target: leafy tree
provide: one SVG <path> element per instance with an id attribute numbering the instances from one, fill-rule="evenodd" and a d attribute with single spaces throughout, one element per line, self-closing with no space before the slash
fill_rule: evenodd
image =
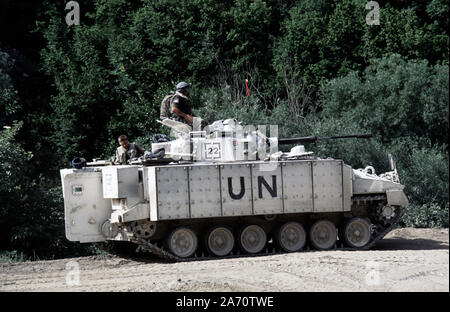
<path id="1" fill-rule="evenodd" d="M 280 75 L 286 62 L 302 75 L 307 83 L 317 86 L 324 81 L 347 73 L 352 70 L 362 70 L 375 59 L 395 53 L 411 59 L 426 59 L 432 64 L 443 62 L 448 63 L 448 20 L 444 14 L 448 9 L 448 5 L 436 0 L 426 6 L 419 2 L 380 2 L 380 25 L 367 25 L 365 19 L 368 12 L 365 8 L 365 2 L 354 0 L 346 0 L 331 2 L 326 1 L 298 2 L 289 10 L 289 17 L 282 22 L 282 33 L 274 47 L 274 57 L 275 67 Z"/>
<path id="2" fill-rule="evenodd" d="M 429 23 L 422 23 L 414 9 L 404 9 L 400 10 L 393 8 L 388 4 L 380 10 L 380 26 L 370 26 L 366 25 L 364 34 L 361 39 L 362 42 L 360 52 L 368 64 L 372 59 L 382 57 L 394 53 L 400 54 L 408 58 L 426 59 L 432 64 L 442 61 L 448 62 L 448 34 L 446 34 L 444 29 L 440 27 L 438 21 L 434 21 Z"/>
<path id="3" fill-rule="evenodd" d="M 333 79 L 323 85 L 321 91 L 323 95 L 321 102 L 323 109 L 322 115 L 326 118 L 333 117 L 345 116 L 362 127 L 372 130 L 379 139 L 385 142 L 391 142 L 393 138 L 413 136 L 430 138 L 434 143 L 441 144 L 448 143 L 448 112 L 449 102 L 448 87 L 443 87 L 448 85 L 448 66 L 436 65 L 431 67 L 427 61 L 407 61 L 399 55 L 393 55 L 377 60 L 365 69 L 361 78 L 355 71 L 344 77 Z"/>
<path id="4" fill-rule="evenodd" d="M 329 20 L 329 16 L 334 6 L 327 1 L 316 1 L 312 2 L 299 2 L 289 10 L 290 15 L 281 25 L 283 36 L 278 39 L 277 43 L 274 47 L 274 62 L 278 72 L 280 73 L 284 66 L 290 66 L 302 73 L 308 83 L 316 83 L 327 76 L 326 71 L 329 61 L 326 56 L 328 48 L 324 39 L 324 35 L 327 31 L 327 27 Z"/>
<path id="5" fill-rule="evenodd" d="M 1 112 L 0 117 L 0 127 L 6 126 L 10 118 L 19 108 L 17 94 L 17 92 L 14 88 L 10 74 L 12 70 L 14 64 L 14 60 L 9 56 L 9 54 L 0 50 L 0 108 Z"/>
<path id="6" fill-rule="evenodd" d="M 62 203 L 62 193 L 61 186 L 54 187 L 47 178 L 34 179 L 30 174 L 34 153 L 25 150 L 15 139 L 23 124 L 21 121 L 7 128 L 0 131 L 0 179 L 0 196 L 1 200 L 0 213 L 0 250 L 18 250 L 22 259 L 35 259 L 80 255 L 92 253 L 91 247 L 68 242 L 65 237 L 64 228 L 64 213 Z"/>

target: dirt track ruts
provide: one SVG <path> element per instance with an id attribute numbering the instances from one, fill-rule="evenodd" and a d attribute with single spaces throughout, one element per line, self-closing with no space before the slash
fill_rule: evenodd
<path id="1" fill-rule="evenodd" d="M 218 260 L 198 261 L 183 263 L 168 263 L 155 260 L 137 261 L 111 256 L 96 256 L 56 260 L 6 264 L 0 264 L 0 291 L 227 291 L 407 291 L 449 291 L 449 229 L 398 229 L 391 232 L 370 251 L 336 251 L 308 252 Z M 70 285 L 74 280 L 77 265 L 79 269 L 79 285 Z"/>

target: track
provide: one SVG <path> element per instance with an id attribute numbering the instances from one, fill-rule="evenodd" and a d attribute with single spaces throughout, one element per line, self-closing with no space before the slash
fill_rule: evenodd
<path id="1" fill-rule="evenodd" d="M 167 261 L 182 262 L 219 259 L 216 257 L 208 256 L 203 253 L 199 254 L 196 253 L 193 257 L 185 258 L 178 257 L 165 249 L 163 245 L 147 240 L 132 237 L 131 242 L 136 244 L 143 249 L 151 253 L 151 254 Z M 338 241 L 331 250 L 351 251 L 362 250 L 366 250 L 370 249 L 397 225 L 403 214 L 403 209 L 397 208 L 397 211 L 395 215 L 386 227 L 381 231 L 375 234 L 367 245 L 361 248 L 352 248 L 344 246 L 342 242 Z M 227 259 L 243 257 L 252 257 L 265 256 L 269 254 L 283 254 L 285 252 L 276 247 L 272 244 L 268 244 L 262 253 L 250 254 L 245 254 L 241 253 L 237 250 L 226 256 L 220 257 L 220 259 Z M 107 244 L 97 244 L 97 246 L 107 252 L 123 257 L 127 257 L 133 259 L 141 258 L 141 256 L 129 251 L 118 250 Z M 381 202 L 386 199 L 384 195 L 371 195 L 367 196 L 356 196 L 353 200 L 355 203 L 360 202 Z M 317 251 L 308 245 L 300 252 Z"/>

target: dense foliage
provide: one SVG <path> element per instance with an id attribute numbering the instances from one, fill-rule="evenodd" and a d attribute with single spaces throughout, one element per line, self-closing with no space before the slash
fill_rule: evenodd
<path id="1" fill-rule="evenodd" d="M 448 126 L 449 100 L 449 3 L 444 0 L 418 1 L 380 1 L 380 25 L 367 25 L 365 0 L 313 1 L 244 0 L 224 1 L 200 0 L 187 1 L 163 0 L 80 0 L 81 25 L 69 27 L 65 21 L 65 1 L 4 0 L 0 5 L 0 26 L 3 31 L 0 39 L 0 248 L 7 257 L 17 259 L 58 257 L 90 253 L 85 247 L 67 242 L 64 236 L 63 210 L 58 169 L 69 166 L 71 159 L 80 155 L 88 159 L 111 156 L 116 146 L 116 137 L 123 132 L 149 149 L 152 134 L 164 131 L 157 122 L 161 99 L 181 80 L 191 82 L 193 103 L 197 114 L 208 120 L 235 118 L 247 124 L 278 125 L 280 137 L 361 133 L 369 132 L 375 134 L 371 140 L 339 141 L 309 145 L 309 149 L 322 156 L 339 157 L 356 168 L 371 164 L 380 172 L 388 169 L 387 153 L 395 154 L 400 175 L 411 203 L 403 219 L 405 226 L 448 226 L 449 192 Z M 249 79 L 250 97 L 245 96 L 244 80 Z"/>

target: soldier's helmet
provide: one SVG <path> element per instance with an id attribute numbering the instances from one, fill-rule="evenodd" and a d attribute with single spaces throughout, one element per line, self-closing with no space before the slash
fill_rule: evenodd
<path id="1" fill-rule="evenodd" d="M 190 88 L 190 85 L 186 82 L 181 82 L 177 84 L 176 87 L 176 91 L 179 91 L 184 90 Z"/>

